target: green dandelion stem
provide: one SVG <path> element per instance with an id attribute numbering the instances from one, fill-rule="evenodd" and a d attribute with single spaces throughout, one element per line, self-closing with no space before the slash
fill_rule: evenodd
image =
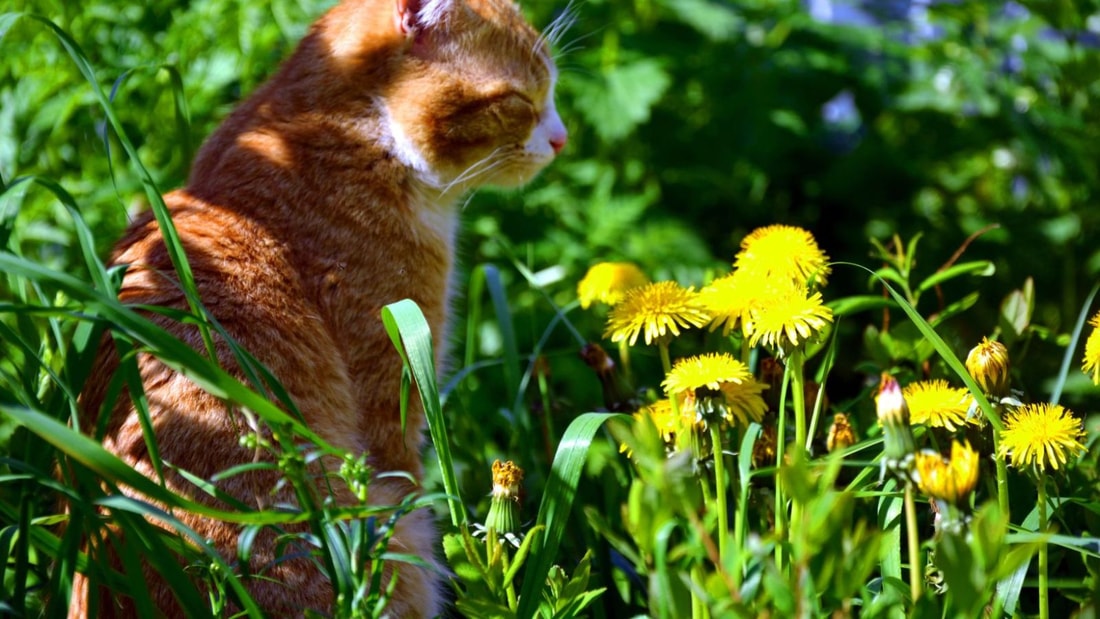
<path id="1" fill-rule="evenodd" d="M 786 439 L 786 416 L 785 412 L 790 375 L 787 365 L 781 387 L 778 412 L 778 422 L 776 444 L 775 504 L 774 508 L 776 537 L 780 542 L 775 545 L 775 561 L 777 569 L 782 572 L 784 564 L 783 549 L 787 531 L 787 519 L 785 489 L 780 469 L 784 460 Z"/>
<path id="2" fill-rule="evenodd" d="M 1040 619 L 1049 619 L 1049 592 L 1048 569 L 1049 553 L 1047 541 L 1043 540 L 1039 548 L 1038 555 L 1039 601 Z M 1039 534 L 1046 534 L 1048 525 L 1047 500 L 1044 478 L 1039 478 L 1037 483 L 1038 491 L 1038 515 L 1039 521 L 1038 528 Z"/>
<path id="3" fill-rule="evenodd" d="M 997 501 L 1001 512 L 1006 516 L 1010 515 L 1007 474 L 1007 465 L 1005 457 L 1002 457 L 1000 451 L 1000 432 L 993 428 L 993 451 L 995 458 Z"/>
<path id="4" fill-rule="evenodd" d="M 921 584 L 922 580 L 920 567 L 921 565 L 919 543 L 913 487 L 912 483 L 906 483 L 904 498 L 909 560 L 909 577 L 912 601 L 915 605 L 921 594 Z"/>
<path id="5" fill-rule="evenodd" d="M 671 363 L 667 340 L 663 338 L 657 342 L 664 375 L 667 376 L 671 371 Z M 674 394 L 668 394 L 674 418 L 679 419 L 680 413 L 678 399 Z"/>
<path id="6" fill-rule="evenodd" d="M 623 373 L 624 378 L 633 386 L 633 381 L 630 356 L 630 347 L 625 338 L 618 342 L 620 363 Z"/>
<path id="7" fill-rule="evenodd" d="M 502 572 L 506 574 L 510 570 L 511 564 L 509 550 L 506 543 L 498 537 L 498 534 L 495 528 L 489 528 L 486 536 L 487 558 L 491 562 L 494 552 L 500 553 Z M 515 611 L 518 606 L 518 598 L 515 591 L 514 583 L 510 583 L 506 588 L 505 592 L 509 609 Z"/>
<path id="8" fill-rule="evenodd" d="M 721 432 L 719 423 L 710 423 L 710 429 L 714 459 L 714 470 L 716 482 L 716 506 L 718 518 L 718 537 L 720 569 L 726 569 L 728 554 L 729 525 L 728 521 L 727 484 L 725 471 L 724 454 Z"/>
<path id="9" fill-rule="evenodd" d="M 788 363 L 791 385 L 791 395 L 793 403 L 793 411 L 795 423 L 795 439 L 794 444 L 797 456 L 802 457 L 806 452 L 807 434 L 805 408 L 805 385 L 803 373 L 804 361 L 801 349 L 795 349 L 789 357 Z M 793 527 L 802 527 L 802 503 L 796 498 L 792 500 L 790 521 Z"/>
<path id="10" fill-rule="evenodd" d="M 803 374 L 804 360 L 801 349 L 795 349 L 789 358 L 788 365 L 790 373 L 795 422 L 795 444 L 797 449 L 806 450 L 807 434 L 805 408 L 805 383 Z"/>
<path id="11" fill-rule="evenodd" d="M 734 523 L 734 543 L 739 553 L 743 551 L 744 547 L 745 531 L 745 522 L 747 514 L 747 484 L 742 483 L 741 490 Z M 732 572 L 732 579 L 736 590 L 740 591 L 743 579 L 742 567 L 741 566 L 742 562 L 738 560 L 738 564 Z"/>

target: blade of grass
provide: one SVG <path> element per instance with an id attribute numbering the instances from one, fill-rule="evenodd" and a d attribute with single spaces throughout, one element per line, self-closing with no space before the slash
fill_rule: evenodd
<path id="1" fill-rule="evenodd" d="M 557 551 L 564 534 L 588 451 L 595 434 L 608 420 L 617 418 L 629 420 L 629 416 L 619 414 L 585 413 L 573 420 L 564 433 L 554 458 L 550 474 L 543 495 L 536 524 L 546 526 L 544 534 L 536 547 L 532 549 L 524 575 L 517 614 L 518 619 L 531 619 L 538 608 L 549 572 L 554 562 Z"/>
<path id="2" fill-rule="evenodd" d="M 237 595 L 237 600 L 243 607 L 248 616 L 258 618 L 265 616 L 231 568 L 215 549 L 189 527 L 167 512 L 147 503 L 126 496 L 114 495 L 100 499 L 97 503 L 115 512 L 128 512 L 140 517 L 142 525 L 150 519 L 162 521 L 171 526 L 173 530 L 185 537 L 218 566 L 220 574 L 224 576 L 230 587 Z M 208 612 L 208 606 L 202 599 L 179 564 L 175 554 L 168 549 L 158 535 L 148 535 L 156 532 L 154 527 L 128 526 L 125 530 L 142 533 L 141 544 L 136 546 L 148 550 L 142 554 L 167 582 L 185 609 L 191 609 L 192 616 L 201 616 Z"/>
<path id="3" fill-rule="evenodd" d="M 902 575 L 901 546 L 902 548 L 901 529 L 903 499 L 900 493 L 890 495 L 883 495 L 878 502 L 879 527 L 883 532 L 883 542 L 884 555 L 881 559 L 880 566 L 884 592 L 887 579 L 903 583 Z M 890 610 L 890 617 L 904 617 L 904 611 L 900 608 Z M 885 490 L 889 491 L 896 488 L 896 482 L 892 479 L 887 482 Z"/>
<path id="4" fill-rule="evenodd" d="M 508 401 L 513 402 L 513 410 L 518 416 L 523 408 L 520 398 L 521 394 L 519 389 L 521 374 L 521 365 L 512 317 L 504 287 L 499 270 L 494 265 L 486 264 L 481 267 L 484 272 L 485 281 L 488 289 L 502 338 L 503 364 L 505 386 L 508 391 Z M 525 426 L 529 431 L 530 425 L 525 414 L 521 418 Z"/>
<path id="5" fill-rule="evenodd" d="M 83 304 L 86 313 L 112 325 L 112 328 L 143 344 L 167 366 L 179 372 L 213 395 L 236 403 L 256 414 L 273 426 L 281 426 L 325 449 L 332 449 L 326 442 L 284 411 L 231 376 L 210 360 L 142 315 L 118 302 L 116 298 L 105 295 L 88 287 L 86 283 L 72 276 L 56 272 L 36 263 L 11 254 L 0 252 L 0 270 L 48 283 L 62 291 L 72 299 Z"/>
<path id="6" fill-rule="evenodd" d="M 456 527 L 466 523 L 467 518 L 456 476 L 445 419 L 441 407 L 434 366 L 434 355 L 430 329 L 419 307 L 412 301 L 407 299 L 385 306 L 382 310 L 383 324 L 404 364 L 411 372 L 415 380 L 428 424 L 430 437 L 436 450 L 445 491 L 447 495 L 452 524 Z"/>
<path id="7" fill-rule="evenodd" d="M 1055 405 L 1059 402 L 1069 371 L 1074 359 L 1078 343 L 1087 320 L 1094 300 L 1100 288 L 1100 283 L 1091 290 L 1082 307 L 1072 333 L 1069 344 L 1066 349 L 1058 375 L 1051 395 L 1050 402 Z"/>

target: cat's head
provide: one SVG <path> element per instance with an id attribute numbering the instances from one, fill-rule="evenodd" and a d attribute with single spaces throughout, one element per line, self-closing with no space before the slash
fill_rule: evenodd
<path id="1" fill-rule="evenodd" d="M 554 88 L 557 75 L 547 40 L 527 24 L 514 0 L 364 0 L 371 8 L 376 36 L 392 41 L 386 66 L 368 69 L 385 75 L 381 89 L 371 95 L 382 109 L 393 138 L 393 153 L 416 170 L 417 178 L 439 188 L 468 188 L 487 184 L 514 186 L 526 182 L 551 161 L 564 146 L 568 135 L 554 104 Z M 352 46 L 352 53 L 376 52 Z M 561 31 L 557 26 L 547 32 Z"/>

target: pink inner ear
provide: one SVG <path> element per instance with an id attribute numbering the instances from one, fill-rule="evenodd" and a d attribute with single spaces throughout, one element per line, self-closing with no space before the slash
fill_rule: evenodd
<path id="1" fill-rule="evenodd" d="M 454 7 L 454 0 L 395 0 L 395 16 L 398 28 L 402 34 L 413 35 L 443 21 L 444 15 L 452 11 Z"/>
<path id="2" fill-rule="evenodd" d="M 415 33 L 416 29 L 417 14 L 420 8 L 420 0 L 395 0 L 395 25 L 400 32 L 407 36 Z"/>

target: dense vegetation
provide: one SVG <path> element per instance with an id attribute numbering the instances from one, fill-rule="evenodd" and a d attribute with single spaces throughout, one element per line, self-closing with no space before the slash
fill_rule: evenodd
<path id="1" fill-rule="evenodd" d="M 460 612 L 479 617 L 532 611 L 547 573 L 545 616 L 585 609 L 594 616 L 824 613 L 975 615 L 986 603 L 1009 613 L 1040 614 L 1040 581 L 1048 581 L 1052 611 L 1096 610 L 1100 551 L 1095 443 L 1100 391 L 1080 369 L 1100 266 L 1100 52 L 1100 2 L 869 2 L 858 18 L 827 20 L 822 6 L 841 14 L 855 5 L 787 0 L 588 0 L 560 51 L 560 106 L 572 136 L 563 158 L 523 192 L 480 192 L 464 210 L 464 277 L 452 372 L 439 386 L 450 441 L 430 490 L 461 489 L 459 502 L 436 501 L 461 591 Z M 156 207 L 158 193 L 183 184 L 194 149 L 236 102 L 262 82 L 328 0 L 15 1 L 0 23 L 0 482 L 0 611 L 26 615 L 57 612 L 76 569 L 117 587 L 120 576 L 82 560 L 78 543 L 105 505 L 123 527 L 138 529 L 197 615 L 241 602 L 231 560 L 206 556 L 201 545 L 147 532 L 150 506 L 121 500 L 110 488 L 142 483 L 67 429 L 92 346 L 104 329 L 191 369 L 203 385 L 250 405 L 266 422 L 281 423 L 280 414 L 103 295 L 116 277 L 98 263 L 136 210 Z M 578 355 L 586 341 L 600 342 L 625 371 L 624 350 L 604 337 L 607 309 L 578 307 L 577 285 L 591 264 L 632 260 L 652 279 L 701 288 L 728 272 L 746 234 L 775 222 L 804 227 L 834 263 L 822 292 L 835 320 L 803 350 L 807 381 L 825 384 L 812 458 L 752 462 L 750 447 L 781 410 L 801 410 L 789 362 L 769 393 L 770 415 L 726 429 L 724 459 L 665 442 L 644 415 L 634 425 L 583 414 L 658 400 L 665 371 L 657 345 L 630 348 L 631 389 L 595 371 Z M 970 437 L 983 456 L 981 484 L 958 510 L 973 517 L 963 533 L 934 535 L 932 512 L 921 503 L 915 529 L 930 562 L 919 603 L 910 600 L 904 475 L 879 484 L 882 441 L 873 394 L 884 371 L 906 383 L 939 377 L 963 388 L 958 364 L 985 335 L 1006 344 L 1015 398 L 1027 403 L 1057 400 L 1084 422 L 1086 454 L 1038 483 L 1023 470 L 995 471 L 990 424 Z M 461 545 L 464 521 L 485 522 L 495 459 L 512 460 L 525 471 L 522 521 L 529 532 L 543 503 L 524 570 L 509 591 L 501 563 L 474 561 L 479 541 Z M 385 599 L 367 572 L 340 573 L 336 555 L 380 556 L 386 525 L 320 510 L 309 516 L 324 540 L 318 554 L 346 595 L 340 612 L 366 614 Z M 756 371 L 768 365 L 766 345 L 743 357 L 745 336 L 693 328 L 669 343 L 672 360 L 707 351 L 730 351 Z M 847 412 L 861 438 L 841 461 L 824 450 L 828 419 Z M 733 557 L 710 552 L 723 531 L 713 489 L 723 489 L 744 529 L 733 535 Z M 549 23 L 564 3 L 524 2 L 535 24 Z M 783 530 L 777 493 L 813 526 Z M 416 314 L 402 307 L 393 315 L 415 350 Z M 916 432 L 921 447 L 951 448 L 939 427 Z M 896 300 L 865 269 L 877 270 L 902 296 Z M 59 529 L 61 498 L 72 506 L 71 526 Z M 147 493 L 168 505 L 192 509 L 153 487 Z M 270 514 L 255 513 L 252 526 L 280 525 Z M 211 601 L 194 586 L 197 580 L 212 584 Z M 1038 493 L 1050 493 L 1049 512 L 1038 508 Z M 1034 531 L 1056 531 L 1044 545 Z"/>

